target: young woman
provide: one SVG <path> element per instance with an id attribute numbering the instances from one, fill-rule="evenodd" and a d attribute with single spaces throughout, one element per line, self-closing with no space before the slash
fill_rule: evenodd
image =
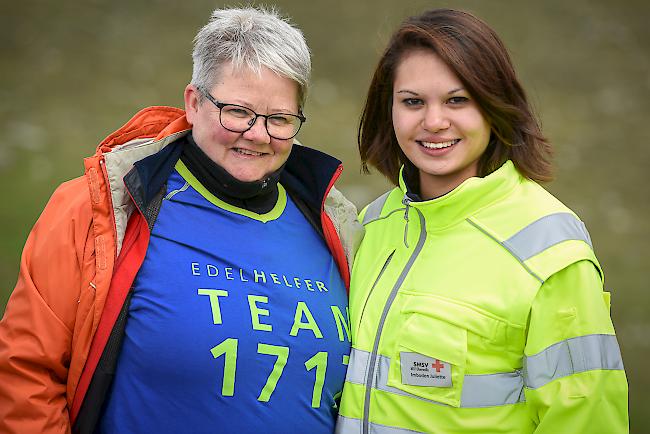
<path id="1" fill-rule="evenodd" d="M 406 20 L 392 37 L 373 77 L 360 125 L 359 146 L 362 162 L 374 166 L 397 186 L 370 204 L 359 216 L 367 232 L 353 264 L 350 305 L 353 345 L 337 429 L 338 433 L 426 433 L 477 432 L 523 433 L 532 432 L 610 433 L 627 432 L 627 384 L 619 349 L 609 314 L 609 294 L 603 291 L 603 275 L 584 225 L 574 213 L 536 183 L 551 179 L 551 146 L 543 136 L 501 40 L 485 23 L 469 13 L 452 10 L 433 10 Z"/>

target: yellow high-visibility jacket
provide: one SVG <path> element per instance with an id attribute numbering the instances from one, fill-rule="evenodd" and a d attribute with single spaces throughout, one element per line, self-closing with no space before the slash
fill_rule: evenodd
<path id="1" fill-rule="evenodd" d="M 627 382 L 609 311 L 609 293 L 603 291 L 603 275 L 584 225 L 573 212 L 536 183 L 521 176 L 510 161 L 485 178 L 470 178 L 447 195 L 428 201 L 410 201 L 402 178 L 398 187 L 371 203 L 359 216 L 367 232 L 354 261 L 350 305 L 353 344 L 337 427 L 338 434 L 465 433 L 628 433 Z"/>

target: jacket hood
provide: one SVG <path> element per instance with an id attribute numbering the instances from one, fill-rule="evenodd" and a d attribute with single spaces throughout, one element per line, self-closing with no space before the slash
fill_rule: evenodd
<path id="1" fill-rule="evenodd" d="M 124 125 L 101 141 L 96 150 L 96 155 L 108 153 L 120 146 L 137 139 L 153 139 L 157 140 L 178 132 L 191 129 L 191 125 L 187 121 L 184 110 L 178 108 L 165 106 L 152 106 L 139 111 L 128 121 Z"/>

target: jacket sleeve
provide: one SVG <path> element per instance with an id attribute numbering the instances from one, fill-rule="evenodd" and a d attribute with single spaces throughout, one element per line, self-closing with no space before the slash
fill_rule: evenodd
<path id="1" fill-rule="evenodd" d="M 532 305 L 524 361 L 525 396 L 530 415 L 537 426 L 536 433 L 572 432 L 577 433 L 625 433 L 629 432 L 628 419 L 628 386 L 613 326 L 609 314 L 609 293 L 603 292 L 600 274 L 592 263 L 585 260 L 573 264 L 550 277 L 541 287 Z"/>
<path id="2" fill-rule="evenodd" d="M 72 181 L 61 186 L 54 194 L 28 237 L 22 256 L 17 284 L 9 300 L 3 318 L 0 322 L 0 433 L 70 433 L 66 394 L 66 386 L 71 350 L 74 325 L 81 284 L 81 270 L 84 263 L 89 261 L 86 242 L 90 230 L 88 217 L 90 205 L 86 203 L 83 213 L 79 214 L 79 183 L 72 185 Z"/>

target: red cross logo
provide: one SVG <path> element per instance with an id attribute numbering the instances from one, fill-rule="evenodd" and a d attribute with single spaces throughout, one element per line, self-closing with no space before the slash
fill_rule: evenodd
<path id="1" fill-rule="evenodd" d="M 440 373 L 440 372 L 444 367 L 444 363 L 441 363 L 440 360 L 436 359 L 434 364 L 433 362 L 431 367 L 436 369 L 436 373 Z"/>

